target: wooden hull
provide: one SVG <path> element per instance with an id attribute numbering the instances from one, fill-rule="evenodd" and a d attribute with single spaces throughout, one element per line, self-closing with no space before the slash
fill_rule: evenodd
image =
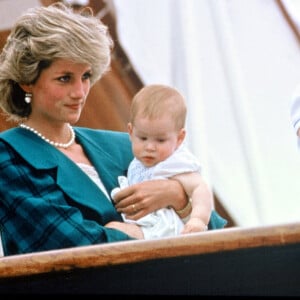
<path id="1" fill-rule="evenodd" d="M 134 295 L 223 295 L 230 296 L 234 295 L 255 296 L 300 296 L 300 223 L 251 228 L 231 228 L 184 236 L 150 241 L 132 241 L 66 249 L 5 257 L 0 259 L 0 293 L 57 294 L 91 294 Z"/>

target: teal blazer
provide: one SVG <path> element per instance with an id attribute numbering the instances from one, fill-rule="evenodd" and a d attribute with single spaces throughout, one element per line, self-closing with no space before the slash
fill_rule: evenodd
<path id="1" fill-rule="evenodd" d="M 123 221 L 120 215 L 115 209 L 113 204 L 89 177 L 72 161 L 57 149 L 41 139 L 32 132 L 19 128 L 14 128 L 0 134 L 0 222 L 3 245 L 5 255 L 24 253 L 100 243 L 133 239 L 120 231 L 103 227 L 110 221 Z M 75 127 L 76 138 L 81 145 L 99 174 L 109 194 L 114 187 L 118 186 L 117 177 L 126 174 L 129 161 L 133 158 L 128 134 L 119 132 L 97 130 Z"/>
<path id="2" fill-rule="evenodd" d="M 121 216 L 97 185 L 72 161 L 61 152 L 41 139 L 30 131 L 19 128 L 14 128 L 0 133 L 0 227 L 4 251 L 4 255 L 27 253 L 125 240 L 133 239 L 121 231 L 104 227 L 109 221 L 122 221 Z M 76 139 L 81 145 L 100 176 L 108 193 L 118 185 L 117 179 L 121 174 L 126 176 L 129 163 L 133 157 L 128 133 L 75 127 Z M 209 225 L 209 229 L 215 229 L 224 227 L 226 221 L 213 211 Z"/>

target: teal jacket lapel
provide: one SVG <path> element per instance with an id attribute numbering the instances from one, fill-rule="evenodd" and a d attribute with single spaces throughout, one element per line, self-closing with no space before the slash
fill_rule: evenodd
<path id="1" fill-rule="evenodd" d="M 87 175 L 72 161 L 61 152 L 54 147 L 43 141 L 32 132 L 19 128 L 15 128 L 2 133 L 0 137 L 8 143 L 29 163 L 37 169 L 43 170 L 57 168 L 57 183 L 63 191 L 75 201 L 85 206 L 88 206 L 101 214 L 101 211 L 111 211 L 113 214 L 115 210 L 111 208 L 112 204 L 105 195 Z M 123 165 L 119 163 L 114 156 L 113 150 L 115 146 L 111 147 L 113 142 L 108 134 L 106 138 L 103 130 L 101 136 L 95 131 L 82 131 L 78 128 L 75 128 L 76 138 L 81 144 L 98 172 L 109 194 L 113 188 L 117 186 L 117 176 L 125 174 L 129 162 L 132 157 L 130 152 L 127 154 L 125 146 L 125 159 Z M 130 144 L 128 143 L 128 149 L 130 149 Z M 9 133 L 13 131 L 13 135 Z M 102 147 L 102 143 L 106 146 Z"/>

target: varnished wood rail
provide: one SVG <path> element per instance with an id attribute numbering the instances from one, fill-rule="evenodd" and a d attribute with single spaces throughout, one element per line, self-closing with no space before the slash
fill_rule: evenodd
<path id="1" fill-rule="evenodd" d="M 153 259 L 195 255 L 233 250 L 266 246 L 285 245 L 295 243 L 300 243 L 300 223 L 287 224 L 261 227 L 241 228 L 236 227 L 225 229 L 209 231 L 201 233 L 186 235 L 178 237 L 147 241 L 142 240 L 72 248 L 60 250 L 48 251 L 29 254 L 10 256 L 0 258 L 0 278 L 5 277 L 11 277 L 45 273 L 64 270 L 70 270 L 76 268 L 101 267 L 122 264 L 134 263 Z"/>
<path id="2" fill-rule="evenodd" d="M 269 226 L 242 228 L 234 227 L 171 238 L 148 241 L 134 241 L 122 242 L 41 252 L 21 255 L 7 256 L 0 259 L 0 294 L 7 293 L 48 293 L 78 294 L 82 293 L 103 294 L 158 295 L 220 295 L 275 296 L 300 296 L 300 223 L 292 223 Z"/>

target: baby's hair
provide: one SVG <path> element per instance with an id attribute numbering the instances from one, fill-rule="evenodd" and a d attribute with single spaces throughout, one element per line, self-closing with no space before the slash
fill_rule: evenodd
<path id="1" fill-rule="evenodd" d="M 179 91 L 172 87 L 166 85 L 156 84 L 152 84 L 144 87 L 135 95 L 132 101 L 130 113 L 130 122 L 134 125 L 135 118 L 138 116 L 146 117 L 152 119 L 156 119 L 167 113 L 168 113 L 174 122 L 177 130 L 184 128 L 186 119 L 187 110 L 184 98 Z"/>

